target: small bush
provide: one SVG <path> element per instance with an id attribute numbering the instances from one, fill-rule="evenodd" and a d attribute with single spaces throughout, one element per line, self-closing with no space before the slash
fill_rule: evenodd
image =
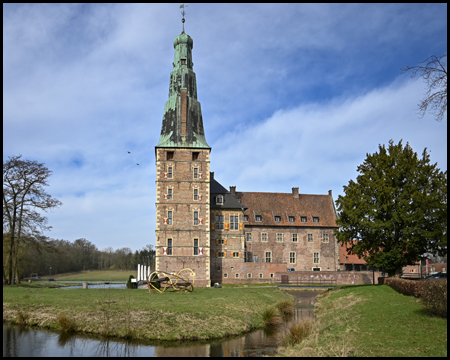
<path id="1" fill-rule="evenodd" d="M 291 300 L 288 299 L 278 302 L 276 306 L 281 314 L 284 316 L 288 316 L 293 314 L 294 312 L 294 302 Z"/>
<path id="2" fill-rule="evenodd" d="M 270 307 L 265 310 L 264 311 L 262 315 L 263 321 L 265 326 L 268 327 L 280 325 L 282 323 L 282 319 L 280 316 L 279 310 L 274 307 Z"/>
<path id="3" fill-rule="evenodd" d="M 309 318 L 306 318 L 301 320 L 297 323 L 290 327 L 289 331 L 289 335 L 290 341 L 293 345 L 299 344 L 301 342 L 312 332 L 313 328 L 313 323 L 314 325 L 313 319 Z"/>
<path id="4" fill-rule="evenodd" d="M 131 279 L 135 278 L 134 277 L 133 275 L 130 275 L 126 285 L 127 290 L 128 289 L 132 289 L 132 284 Z"/>
<path id="5" fill-rule="evenodd" d="M 59 315 L 58 313 L 57 319 L 60 329 L 65 332 L 74 332 L 76 329 L 76 325 L 74 319 L 69 317 L 62 313 L 60 313 Z"/>
<path id="6" fill-rule="evenodd" d="M 433 313 L 439 316 L 447 317 L 447 279 L 437 279 L 435 280 L 428 280 L 420 281 L 420 292 L 422 300 L 425 306 L 429 308 Z"/>
<path id="7" fill-rule="evenodd" d="M 24 311 L 18 310 L 17 312 L 17 316 L 16 320 L 18 324 L 22 325 L 26 325 L 27 324 L 30 317 L 30 316 L 28 313 Z"/>

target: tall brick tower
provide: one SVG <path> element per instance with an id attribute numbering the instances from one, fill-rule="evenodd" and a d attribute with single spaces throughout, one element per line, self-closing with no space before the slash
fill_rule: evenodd
<path id="1" fill-rule="evenodd" d="M 205 139 L 201 109 L 197 96 L 196 76 L 193 70 L 192 54 L 193 40 L 184 31 L 174 39 L 175 52 L 172 72 L 170 76 L 169 98 L 165 106 L 159 143 L 155 148 L 156 166 L 156 271 L 177 272 L 184 268 L 191 268 L 195 273 L 195 286 L 210 286 L 210 153 L 211 149 Z"/>

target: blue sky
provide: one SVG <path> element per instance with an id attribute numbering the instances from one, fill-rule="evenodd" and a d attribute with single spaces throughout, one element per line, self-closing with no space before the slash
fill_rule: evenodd
<path id="1" fill-rule="evenodd" d="M 430 113 L 421 118 L 416 107 L 426 90 L 425 83 L 400 72 L 402 67 L 417 64 L 432 55 L 447 53 L 447 4 L 188 4 L 184 30 L 194 39 L 193 58 L 207 142 L 212 147 L 211 167 L 216 179 L 226 187 L 233 185 L 240 191 L 291 192 L 292 186 L 307 194 L 326 194 L 331 188 L 334 199 L 343 194 L 343 186 L 357 176 L 356 167 L 371 153 L 390 140 L 408 142 L 419 155 L 427 146 L 433 163 L 437 162 L 440 169 L 447 170 L 447 120 L 438 123 Z M 181 31 L 180 4 L 3 4 L 3 159 L 21 153 L 25 159 L 41 161 L 52 171 L 48 192 L 63 202 L 63 206 L 46 213 L 53 230 L 45 234 L 53 238 L 71 240 L 86 238 L 100 249 L 130 247 L 133 251 L 155 242 L 155 168 L 154 147 L 158 142 L 174 53 L 173 40 Z"/>

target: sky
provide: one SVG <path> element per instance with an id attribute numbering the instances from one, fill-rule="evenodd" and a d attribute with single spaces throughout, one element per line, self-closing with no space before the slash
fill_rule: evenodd
<path id="1" fill-rule="evenodd" d="M 358 165 L 390 140 L 408 142 L 419 155 L 427 147 L 432 162 L 447 171 L 447 119 L 439 123 L 431 113 L 421 117 L 416 109 L 426 90 L 425 82 L 402 73 L 401 68 L 416 65 L 433 55 L 444 55 L 447 51 L 447 4 L 265 4 L 189 4 L 186 8 L 185 31 L 194 39 L 193 59 L 207 142 L 211 147 L 211 170 L 224 187 L 235 186 L 237 191 L 290 193 L 295 186 L 303 194 L 326 194 L 332 189 L 334 200 L 344 194 L 343 187 L 356 178 Z M 3 4 L 3 161 L 14 155 L 44 163 L 53 173 L 46 191 L 64 204 L 45 213 L 53 229 L 44 234 L 55 239 L 75 240 L 84 237 L 100 249 L 129 247 L 133 252 L 155 242 L 155 200 L 156 186 L 155 147 L 158 143 L 174 54 L 173 39 L 182 32 L 180 4 Z"/>

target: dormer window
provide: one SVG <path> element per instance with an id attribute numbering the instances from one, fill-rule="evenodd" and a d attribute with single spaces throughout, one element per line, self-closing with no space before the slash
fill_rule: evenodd
<path id="1" fill-rule="evenodd" d="M 290 223 L 294 223 L 295 221 L 295 217 L 293 216 L 289 216 L 289 221 Z"/>
<path id="2" fill-rule="evenodd" d="M 302 216 L 301 218 L 301 222 L 304 223 L 308 222 L 307 221 L 307 217 L 306 216 Z"/>
<path id="3" fill-rule="evenodd" d="M 319 217 L 313 217 L 313 223 L 319 223 Z"/>
<path id="4" fill-rule="evenodd" d="M 244 222 L 247 222 L 248 220 L 248 215 L 244 215 Z"/>
<path id="5" fill-rule="evenodd" d="M 223 197 L 222 195 L 218 195 L 217 197 L 216 195 L 216 205 L 223 205 Z"/>
<path id="6" fill-rule="evenodd" d="M 256 215 L 255 220 L 257 222 L 261 222 L 262 220 L 262 216 L 260 215 Z"/>
<path id="7" fill-rule="evenodd" d="M 281 216 L 275 216 L 274 218 L 275 222 L 281 222 Z"/>

